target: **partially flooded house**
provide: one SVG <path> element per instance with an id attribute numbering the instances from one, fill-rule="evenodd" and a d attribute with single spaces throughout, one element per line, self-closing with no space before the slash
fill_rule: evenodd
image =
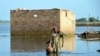
<path id="1" fill-rule="evenodd" d="M 11 21 L 11 35 L 34 35 L 34 36 L 38 35 L 36 36 L 40 35 L 44 36 L 46 35 L 50 35 L 51 31 L 52 28 L 56 26 L 59 30 L 66 34 L 70 34 L 68 33 L 73 34 L 75 33 L 75 16 L 70 10 L 56 9 L 58 8 L 50 9 L 44 9 L 30 10 L 25 9 L 21 8 L 18 9 L 14 10 L 12 10 L 10 11 Z"/>

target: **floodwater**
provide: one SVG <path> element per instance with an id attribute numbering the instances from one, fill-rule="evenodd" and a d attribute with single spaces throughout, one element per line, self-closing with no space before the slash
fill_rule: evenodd
<path id="1" fill-rule="evenodd" d="M 83 40 L 77 37 L 77 35 L 69 37 L 65 37 L 64 40 L 64 46 L 58 54 L 52 54 L 46 55 L 46 50 L 45 52 L 46 44 L 47 40 L 48 42 L 48 38 L 44 37 L 40 37 L 24 36 L 12 36 L 11 38 L 10 33 L 10 24 L 0 24 L 0 56 L 100 56 L 100 53 L 96 51 L 96 50 L 100 49 L 100 43 L 99 39 L 98 41 L 89 41 Z M 83 32 L 87 30 L 87 27 L 76 27 L 76 33 L 78 34 Z M 88 27 L 89 31 L 97 31 L 99 30 L 100 32 L 100 27 L 89 27 L 89 29 Z"/>

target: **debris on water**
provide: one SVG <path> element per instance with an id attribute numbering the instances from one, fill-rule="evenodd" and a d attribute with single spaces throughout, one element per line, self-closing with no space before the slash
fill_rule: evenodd
<path id="1" fill-rule="evenodd" d="M 100 31 L 93 31 L 89 32 L 84 32 L 78 35 L 78 37 L 83 39 L 90 40 L 100 40 Z"/>
<path id="2" fill-rule="evenodd" d="M 0 35 L 0 37 L 6 37 L 10 35 L 8 35 Z"/>
<path id="3" fill-rule="evenodd" d="M 100 50 L 97 50 L 97 52 L 100 52 Z"/>

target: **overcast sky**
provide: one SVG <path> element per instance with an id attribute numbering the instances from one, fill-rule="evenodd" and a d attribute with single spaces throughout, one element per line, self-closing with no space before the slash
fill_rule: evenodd
<path id="1" fill-rule="evenodd" d="M 76 18 L 86 17 L 87 19 L 89 16 L 89 12 L 90 14 L 90 16 L 97 17 L 98 15 L 100 20 L 100 0 L 0 0 L 0 20 L 10 20 L 10 10 L 18 8 L 34 9 L 48 9 L 57 8 L 71 10 L 76 16 Z"/>

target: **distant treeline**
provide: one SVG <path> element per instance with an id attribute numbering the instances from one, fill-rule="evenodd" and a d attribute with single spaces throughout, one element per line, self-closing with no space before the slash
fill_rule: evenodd
<path id="1" fill-rule="evenodd" d="M 91 17 L 87 18 L 83 17 L 82 18 L 76 19 L 76 26 L 100 26 L 100 21 L 99 17 Z"/>
<path id="2" fill-rule="evenodd" d="M 10 21 L 8 20 L 0 20 L 0 23 L 10 23 Z"/>
<path id="3" fill-rule="evenodd" d="M 75 22 L 100 22 L 100 21 L 99 17 L 95 18 L 97 17 L 91 17 L 87 18 L 83 17 L 75 20 L 77 21 Z"/>
<path id="4" fill-rule="evenodd" d="M 100 22 L 76 22 L 76 26 L 100 26 Z"/>

